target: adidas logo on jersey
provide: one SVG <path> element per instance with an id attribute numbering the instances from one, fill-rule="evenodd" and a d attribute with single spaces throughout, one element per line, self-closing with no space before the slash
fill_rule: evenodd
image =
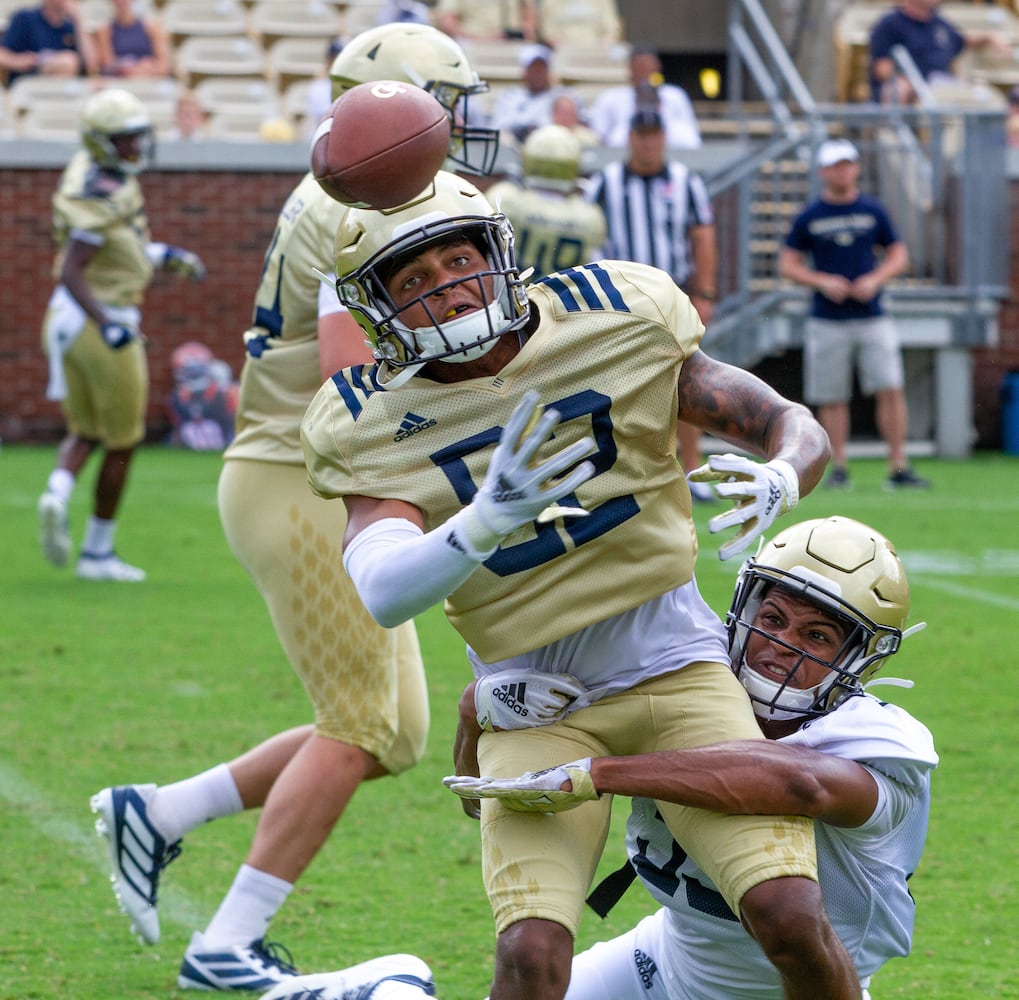
<path id="1" fill-rule="evenodd" d="M 517 682 L 494 688 L 492 696 L 506 705 L 509 709 L 522 718 L 526 718 L 529 713 L 525 703 L 526 682 Z"/>
<path id="2" fill-rule="evenodd" d="M 435 419 L 427 419 L 412 413 L 408 411 L 402 420 L 398 431 L 394 438 L 394 442 L 400 442 L 422 431 L 435 426 L 437 422 Z"/>
<path id="3" fill-rule="evenodd" d="M 633 954 L 637 973 L 640 977 L 645 990 L 650 990 L 653 986 L 653 981 L 654 977 L 658 972 L 657 966 L 654 960 L 640 949 L 635 949 Z"/>

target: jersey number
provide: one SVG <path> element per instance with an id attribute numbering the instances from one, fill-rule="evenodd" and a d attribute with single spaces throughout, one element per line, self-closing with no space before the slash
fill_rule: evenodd
<path id="1" fill-rule="evenodd" d="M 591 458 L 597 475 L 607 471 L 616 461 L 617 451 L 610 412 L 611 401 L 609 397 L 593 390 L 586 390 L 549 404 L 562 415 L 562 423 L 575 419 L 590 418 L 592 435 L 598 451 Z M 557 529 L 556 522 L 535 525 L 536 537 L 532 540 L 499 548 L 483 565 L 499 576 L 506 576 L 532 569 L 565 553 L 566 546 Z M 470 503 L 478 489 L 466 465 L 465 457 L 497 444 L 503 428 L 495 426 L 430 455 L 434 464 L 443 471 L 463 506 Z M 588 517 L 563 519 L 564 530 L 577 547 L 606 533 L 635 515 L 640 509 L 632 494 L 610 499 L 591 510 Z M 574 494 L 563 499 L 565 504 L 581 505 Z"/>
<path id="2" fill-rule="evenodd" d="M 541 277 L 554 272 L 576 267 L 587 262 L 583 242 L 579 239 L 563 236 L 558 237 L 555 241 L 535 237 L 531 230 L 525 228 L 514 231 L 519 260 L 534 268 L 537 276 Z"/>

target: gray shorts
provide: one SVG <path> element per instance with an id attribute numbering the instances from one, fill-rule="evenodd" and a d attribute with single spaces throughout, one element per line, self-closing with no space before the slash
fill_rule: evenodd
<path id="1" fill-rule="evenodd" d="M 896 328 L 890 317 L 884 315 L 865 319 L 833 321 L 809 317 L 805 324 L 803 361 L 804 399 L 808 404 L 819 405 L 848 402 L 852 396 L 852 377 L 854 360 L 862 392 L 868 396 L 885 389 L 902 388 L 904 384 L 903 360 Z"/>

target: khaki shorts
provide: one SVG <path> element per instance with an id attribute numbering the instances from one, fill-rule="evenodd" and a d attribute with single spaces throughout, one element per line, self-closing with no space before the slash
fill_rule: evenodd
<path id="1" fill-rule="evenodd" d="M 429 724 L 428 700 L 421 656 L 413 621 L 392 630 L 381 629 L 367 613 L 342 565 L 341 543 L 346 524 L 344 504 L 339 500 L 324 500 L 311 492 L 304 466 L 236 459 L 226 460 L 219 482 L 219 510 L 229 547 L 253 579 L 265 601 L 283 649 L 314 705 L 317 734 L 359 747 L 374 756 L 393 775 L 415 765 L 424 752 Z"/>
<path id="2" fill-rule="evenodd" d="M 143 344 L 137 340 L 118 350 L 111 349 L 104 340 L 98 326 L 90 318 L 62 358 L 67 395 L 61 402 L 68 432 L 84 439 L 99 442 L 106 450 L 128 450 L 140 443 L 145 436 L 145 416 L 148 400 L 148 370 Z M 48 353 L 44 334 L 43 349 Z"/>
<path id="3" fill-rule="evenodd" d="M 804 343 L 804 400 L 814 406 L 849 402 L 852 398 L 854 361 L 862 392 L 869 397 L 880 390 L 903 388 L 904 380 L 902 354 L 895 324 L 887 315 L 857 320 L 833 321 L 811 317 L 806 320 Z"/>
<path id="4" fill-rule="evenodd" d="M 731 739 L 763 739 L 745 692 L 726 664 L 697 663 L 619 694 L 609 696 L 555 724 L 535 729 L 482 734 L 478 748 L 481 774 L 507 777 L 590 756 L 638 753 L 703 745 Z M 554 815 L 516 813 L 494 800 L 482 800 L 482 858 L 485 884 L 499 933 L 520 920 L 534 918 L 557 921 L 575 935 L 608 831 L 612 796 Z M 744 892 L 763 881 L 788 875 L 818 879 L 812 821 L 803 818 L 732 816 L 659 802 L 660 812 L 679 843 L 710 877 L 736 914 Z"/>

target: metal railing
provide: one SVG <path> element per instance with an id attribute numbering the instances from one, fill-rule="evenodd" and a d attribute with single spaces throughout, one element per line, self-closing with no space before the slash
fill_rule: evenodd
<path id="1" fill-rule="evenodd" d="M 888 107 L 872 104 L 824 104 L 813 99 L 758 0 L 732 0 L 729 30 L 729 107 L 752 101 L 764 104 L 771 123 L 770 135 L 749 142 L 747 152 L 704 174 L 716 209 L 722 298 L 712 323 L 711 348 L 714 355 L 748 367 L 780 347 L 769 332 L 768 317 L 792 302 L 803 302 L 804 291 L 783 284 L 777 277 L 777 255 L 793 217 L 820 188 L 813 160 L 819 143 L 833 134 L 848 138 L 861 150 L 861 188 L 885 202 L 911 255 L 911 272 L 889 289 L 897 305 L 915 300 L 942 305 L 953 315 L 955 346 L 986 344 L 998 301 L 1008 296 L 1008 194 L 1003 111 L 997 107 L 943 105 L 923 83 L 917 105 Z"/>

